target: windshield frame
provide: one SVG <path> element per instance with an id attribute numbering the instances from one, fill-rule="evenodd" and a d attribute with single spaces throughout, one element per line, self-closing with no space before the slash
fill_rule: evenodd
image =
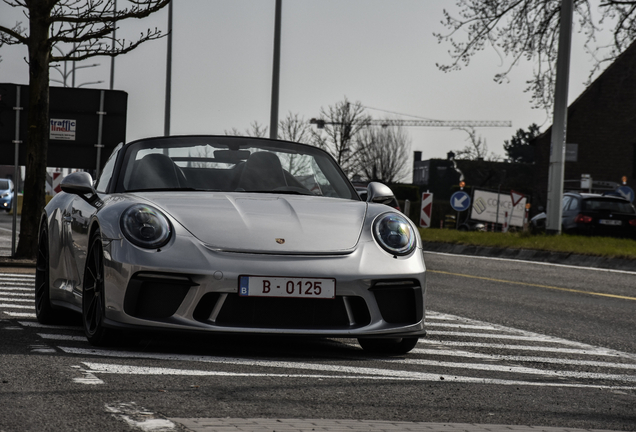
<path id="1" fill-rule="evenodd" d="M 141 190 L 128 190 L 125 184 L 132 168 L 132 164 L 140 151 L 152 149 L 173 148 L 185 148 L 199 145 L 204 146 L 211 145 L 219 150 L 227 150 L 238 151 L 249 148 L 256 148 L 265 151 L 275 151 L 290 154 L 299 154 L 312 156 L 330 184 L 337 190 L 336 198 L 356 200 L 360 200 L 359 196 L 351 183 L 333 157 L 325 151 L 314 146 L 287 141 L 253 137 L 205 135 L 186 135 L 182 136 L 159 137 L 137 140 L 127 144 L 119 151 L 116 173 L 116 181 L 111 181 L 109 187 L 110 193 L 143 192 L 150 192 L 150 189 Z M 195 188 L 159 188 L 154 191 L 200 190 Z M 255 191 L 227 190 L 226 192 L 245 193 L 249 192 L 270 193 L 279 193 L 275 191 Z M 174 161 L 183 161 L 184 157 L 176 157 Z M 212 189 L 201 189 L 207 191 L 212 191 Z"/>

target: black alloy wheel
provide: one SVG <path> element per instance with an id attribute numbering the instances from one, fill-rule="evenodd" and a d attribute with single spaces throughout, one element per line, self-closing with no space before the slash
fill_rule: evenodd
<path id="1" fill-rule="evenodd" d="M 383 355 L 399 355 L 409 353 L 416 345 L 419 338 L 415 337 L 409 338 L 359 338 L 358 341 L 360 345 L 366 352 Z"/>
<path id="2" fill-rule="evenodd" d="M 43 223 L 40 230 L 38 245 L 38 253 L 36 262 L 35 285 L 35 308 L 37 320 L 42 324 L 54 324 L 60 319 L 59 312 L 53 308 L 50 301 L 49 260 L 50 255 L 49 253 L 48 230 L 45 222 Z"/>
<path id="3" fill-rule="evenodd" d="M 86 264 L 84 275 L 82 298 L 82 321 L 85 334 L 88 340 L 92 345 L 101 346 L 110 344 L 114 339 L 114 330 L 105 328 L 103 324 L 105 317 L 105 306 L 103 248 L 100 232 L 96 230 L 91 236 L 89 244 L 89 251 L 87 255 Z"/>

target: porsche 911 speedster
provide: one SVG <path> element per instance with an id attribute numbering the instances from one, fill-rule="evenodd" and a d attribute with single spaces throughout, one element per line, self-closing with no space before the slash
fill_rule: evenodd
<path id="1" fill-rule="evenodd" d="M 424 322 L 426 281 L 421 239 L 415 225 L 401 213 L 381 203 L 394 198 L 390 189 L 379 183 L 371 183 L 364 203 L 332 157 L 321 149 L 297 143 L 246 137 L 216 136 L 183 136 L 143 139 L 116 147 L 95 183 L 86 172 L 71 173 L 61 183 L 62 191 L 47 204 L 40 223 L 36 281 L 36 311 L 39 322 L 53 323 L 70 310 L 81 313 L 84 331 L 91 345 L 116 344 L 121 331 L 194 331 L 224 334 L 271 334 L 347 338 L 357 338 L 363 348 L 372 352 L 403 353 L 410 351 L 425 333 Z"/>

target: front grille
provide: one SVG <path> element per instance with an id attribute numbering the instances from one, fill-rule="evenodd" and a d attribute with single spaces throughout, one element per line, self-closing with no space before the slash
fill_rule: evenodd
<path id="1" fill-rule="evenodd" d="M 365 326 L 370 323 L 370 316 L 365 301 L 359 297 L 347 297 L 350 312 L 354 323 L 350 322 L 343 297 L 337 297 L 331 300 L 321 299 L 276 298 L 256 297 L 242 297 L 237 294 L 228 294 L 208 293 L 202 297 L 193 314 L 194 319 L 201 322 L 209 322 L 211 314 L 218 302 L 223 302 L 213 324 L 220 326 L 232 326 L 262 328 L 313 329 L 347 329 Z"/>
<path id="2" fill-rule="evenodd" d="M 374 281 L 370 289 L 374 295 L 381 313 L 383 320 L 391 324 L 413 324 L 419 322 L 423 317 L 422 289 L 418 280 L 390 280 Z"/>
<path id="3" fill-rule="evenodd" d="M 183 301 L 190 288 L 195 285 L 189 278 L 177 275 L 148 273 L 138 273 L 131 278 L 128 285 L 124 301 L 124 312 L 131 316 L 144 319 L 164 319 L 174 315 Z"/>

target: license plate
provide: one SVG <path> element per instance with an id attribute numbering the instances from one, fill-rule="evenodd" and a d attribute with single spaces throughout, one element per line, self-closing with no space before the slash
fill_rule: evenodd
<path id="1" fill-rule="evenodd" d="M 335 299 L 335 279 L 323 278 L 299 278 L 277 277 L 247 276 L 240 276 L 239 281 L 239 296 L 275 297 Z"/>
<path id="2" fill-rule="evenodd" d="M 598 221 L 600 224 L 605 225 L 619 226 L 623 223 L 619 220 L 608 220 L 602 219 Z"/>

